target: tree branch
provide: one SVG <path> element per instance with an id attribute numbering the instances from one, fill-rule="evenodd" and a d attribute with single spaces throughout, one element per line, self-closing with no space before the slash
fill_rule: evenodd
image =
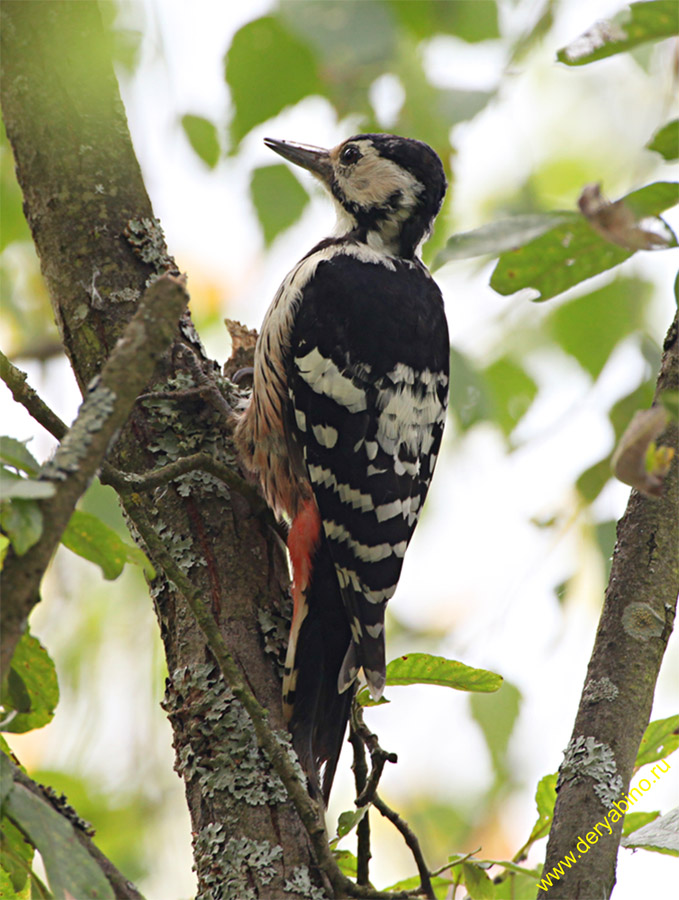
<path id="1" fill-rule="evenodd" d="M 39 599 L 39 587 L 44 573 L 78 500 L 97 471 L 112 441 L 130 413 L 137 395 L 151 377 L 161 354 L 167 349 L 176 331 L 178 320 L 188 300 L 183 284 L 171 276 L 164 276 L 147 289 L 135 314 L 102 371 L 100 378 L 85 398 L 76 419 L 61 443 L 53 459 L 42 469 L 41 478 L 57 485 L 54 495 L 40 502 L 44 525 L 40 539 L 21 557 L 10 548 L 2 573 L 2 586 L 13 602 L 3 604 L 0 620 L 2 635 L 0 674 L 4 678 L 31 609 Z"/>
<path id="2" fill-rule="evenodd" d="M 9 359 L 0 350 L 0 376 L 10 390 L 15 401 L 25 407 L 33 418 L 58 440 L 62 439 L 69 428 L 44 402 L 37 393 L 27 382 L 27 375 L 11 363 Z"/>
<path id="3" fill-rule="evenodd" d="M 205 452 L 197 452 L 142 474 L 122 472 L 109 466 L 103 471 L 102 481 L 111 485 L 121 491 L 132 489 L 139 491 L 148 491 L 167 484 L 176 478 L 193 471 L 200 470 L 210 473 L 247 499 L 254 513 L 267 516 L 270 525 L 280 531 L 269 509 L 256 489 L 236 474 L 234 470 Z M 285 538 L 285 532 L 281 531 L 281 535 Z"/>
<path id="4" fill-rule="evenodd" d="M 122 472 L 104 461 L 101 467 L 101 481 L 120 491 L 134 489 L 139 491 L 152 490 L 192 471 L 201 470 L 212 474 L 247 499 L 254 513 L 263 516 L 269 526 L 276 531 L 284 541 L 287 536 L 287 528 L 277 522 L 258 491 L 235 473 L 233 469 L 205 452 L 198 452 L 144 473 Z M 5 382 L 12 393 L 14 400 L 25 408 L 36 421 L 59 441 L 67 434 L 68 427 L 27 382 L 27 375 L 17 367 L 0 350 L 0 378 Z M 174 392 L 168 392 L 168 396 L 172 397 Z M 145 395 L 152 398 L 158 394 Z"/>
<path id="5" fill-rule="evenodd" d="M 428 898 L 435 898 L 430 873 L 417 837 L 407 823 L 378 796 L 377 790 L 386 762 L 396 763 L 398 759 L 396 754 L 384 750 L 380 745 L 376 734 L 370 731 L 364 721 L 362 708 L 354 701 L 352 709 L 350 739 L 354 748 L 355 771 L 357 792 L 356 806 L 360 807 L 371 804 L 396 827 L 403 837 L 415 860 L 421 880 L 420 892 Z M 358 833 L 359 840 L 357 873 L 361 873 L 367 884 L 368 878 L 368 862 L 370 854 L 368 830 L 367 840 Z M 364 752 L 358 752 L 358 746 L 368 748 L 371 759 L 371 772 L 367 777 Z M 367 815 L 359 824 L 359 830 Z M 358 884 L 362 883 L 359 877 Z"/>
<path id="6" fill-rule="evenodd" d="M 80 844 L 109 882 L 116 898 L 120 900 L 144 900 L 143 896 L 137 889 L 113 864 L 94 843 L 83 822 L 63 798 L 57 798 L 52 791 L 34 781 L 12 762 L 8 755 L 2 754 L 2 765 L 14 784 L 21 785 L 53 809 L 56 813 L 62 816 L 65 825 L 70 826 L 72 838 Z M 21 830 L 23 822 L 14 820 L 9 803 L 7 808 L 3 811 Z M 3 798 L 3 806 L 13 788 L 9 787 Z"/>
<path id="7" fill-rule="evenodd" d="M 386 804 L 376 792 L 371 802 L 377 810 L 394 825 L 401 834 L 414 857 L 420 877 L 421 885 L 421 893 L 430 900 L 436 900 L 429 870 L 423 855 L 419 840 L 406 821 Z"/>
<path id="8" fill-rule="evenodd" d="M 617 539 L 605 600 L 572 736 L 560 769 L 557 800 L 547 850 L 544 872 L 548 873 L 568 853 L 574 850 L 579 837 L 590 831 L 628 791 L 638 749 L 651 712 L 654 690 L 665 649 L 673 627 L 679 588 L 677 549 L 679 545 L 679 493 L 678 458 L 676 454 L 660 499 L 651 499 L 632 490 L 625 515 L 618 524 Z M 613 888 L 622 819 L 612 822 L 612 834 L 605 833 L 591 853 L 584 854 L 549 889 L 550 900 L 609 896 Z M 679 346 L 677 317 L 666 337 L 655 402 L 662 392 L 679 390 Z M 675 422 L 669 426 L 658 442 L 676 448 L 679 431 Z"/>

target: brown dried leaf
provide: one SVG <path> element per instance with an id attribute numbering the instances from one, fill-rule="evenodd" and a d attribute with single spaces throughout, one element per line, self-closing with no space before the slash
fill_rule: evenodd
<path id="1" fill-rule="evenodd" d="M 578 201 L 579 208 L 590 224 L 601 236 L 612 243 L 632 251 L 662 249 L 671 245 L 672 236 L 663 220 L 656 216 L 648 216 L 638 220 L 631 209 L 621 200 L 610 202 L 602 194 L 600 184 L 589 184 L 584 187 Z"/>
<path id="2" fill-rule="evenodd" d="M 258 335 L 257 331 L 249 329 L 244 325 L 235 320 L 225 319 L 224 321 L 231 338 L 232 346 L 231 356 L 224 365 L 224 375 L 230 377 L 241 369 L 251 367 L 254 359 L 254 350 Z"/>
<path id="3" fill-rule="evenodd" d="M 675 453 L 673 448 L 666 446 L 656 447 L 655 441 L 664 430 L 669 418 L 667 411 L 661 405 L 645 410 L 637 411 L 623 435 L 612 457 L 612 468 L 615 476 L 624 483 L 630 485 L 647 496 L 656 497 L 661 496 L 664 479 L 668 472 Z"/>

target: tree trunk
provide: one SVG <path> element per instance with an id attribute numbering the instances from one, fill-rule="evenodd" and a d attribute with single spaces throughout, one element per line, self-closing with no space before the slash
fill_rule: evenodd
<path id="1" fill-rule="evenodd" d="M 542 878 L 571 852 L 576 860 L 549 889 L 548 900 L 570 900 L 608 897 L 614 887 L 617 853 L 623 821 L 613 805 L 628 793 L 636 757 L 651 711 L 655 687 L 664 652 L 673 627 L 679 589 L 679 460 L 675 456 L 660 499 L 650 499 L 633 490 L 624 516 L 618 524 L 617 541 L 604 605 L 574 727 L 559 775 L 557 799 Z M 678 324 L 676 316 L 666 338 L 656 394 L 679 390 L 679 343 Z M 657 442 L 677 448 L 677 424 L 673 422 Z M 611 834 L 604 824 L 590 844 L 585 836 L 607 817 L 611 826 Z"/>
<path id="2" fill-rule="evenodd" d="M 2 3 L 2 109 L 31 228 L 65 348 L 82 391 L 101 370 L 151 279 L 172 268 L 158 223 L 154 218 L 129 135 L 105 33 L 96 2 L 25 2 L 8 0 Z M 279 781 L 256 743 L 250 720 L 226 686 L 184 601 L 159 577 L 151 586 L 170 672 L 165 704 L 173 728 L 177 771 L 183 776 L 192 824 L 199 895 L 234 897 L 306 897 L 321 884 L 307 834 Z M 206 472 L 193 472 L 143 495 L 144 509 L 176 562 L 202 592 L 234 657 L 256 697 L 269 710 L 271 727 L 284 729 L 280 700 L 279 655 L 286 641 L 287 568 L 280 541 L 246 499 Z M 233 467 L 237 464 L 224 419 L 198 394 L 183 395 L 176 400 L 164 397 L 138 403 L 107 458 L 117 469 L 140 473 L 202 449 Z M 213 375 L 217 366 L 205 360 L 189 318 L 184 316 L 173 347 L 160 364 L 149 390 L 191 387 L 192 369 L 180 348 L 188 344 L 200 358 L 203 369 Z"/>

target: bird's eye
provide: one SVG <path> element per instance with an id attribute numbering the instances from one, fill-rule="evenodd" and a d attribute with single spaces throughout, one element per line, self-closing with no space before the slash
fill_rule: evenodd
<path id="1" fill-rule="evenodd" d="M 344 164 L 351 164 L 356 162 L 362 155 L 358 147 L 350 144 L 343 148 L 340 154 L 340 161 Z"/>

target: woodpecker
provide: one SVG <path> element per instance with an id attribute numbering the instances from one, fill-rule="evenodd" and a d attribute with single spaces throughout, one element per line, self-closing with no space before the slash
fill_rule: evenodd
<path id="1" fill-rule="evenodd" d="M 289 518 L 288 548 L 292 567 L 293 616 L 284 671 L 283 706 L 296 751 L 308 776 L 311 794 L 328 799 L 360 672 L 375 699 L 381 696 L 385 683 L 384 617 L 386 604 L 396 589 L 405 553 L 427 494 L 442 437 L 448 397 L 449 339 L 441 292 L 417 254 L 441 206 L 447 185 L 441 160 L 426 143 L 389 134 L 358 134 L 329 150 L 281 140 L 265 139 L 267 147 L 316 176 L 331 194 L 337 213 L 336 232 L 313 247 L 286 276 L 266 314 L 255 350 L 252 396 L 236 427 L 236 441 L 246 465 L 258 475 L 266 500 L 277 516 Z"/>

